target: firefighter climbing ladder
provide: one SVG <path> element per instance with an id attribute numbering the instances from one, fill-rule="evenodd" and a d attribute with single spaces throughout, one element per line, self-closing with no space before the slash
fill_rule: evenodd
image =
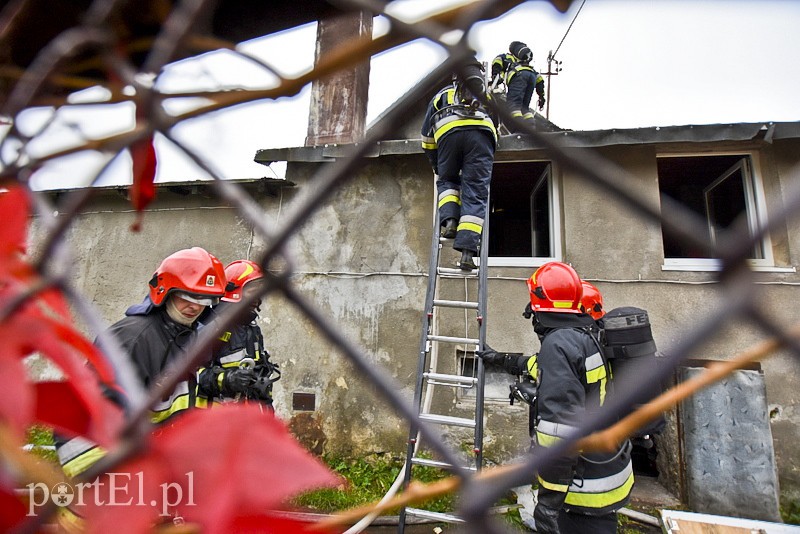
<path id="1" fill-rule="evenodd" d="M 476 472 L 482 465 L 484 377 L 483 361 L 476 356 L 473 360 L 471 375 L 457 372 L 461 365 L 456 361 L 456 373 L 452 373 L 453 359 L 446 359 L 439 363 L 439 347 L 462 346 L 464 351 L 482 349 L 485 341 L 487 296 L 486 292 L 488 244 L 488 208 L 485 214 L 480 249 L 480 258 L 477 270 L 467 271 L 442 265 L 442 247 L 452 245 L 452 239 L 440 238 L 438 209 L 434 205 L 434 224 L 429 269 L 429 279 L 423 316 L 414 404 L 422 421 L 437 425 L 470 428 L 474 431 L 473 451 L 475 464 L 463 467 Z M 443 308 L 463 309 L 465 314 L 475 310 L 477 323 L 477 337 L 467 337 L 474 330 L 465 325 L 465 337 L 440 335 L 439 315 Z M 473 388 L 475 393 L 474 413 L 472 418 L 433 413 L 429 406 L 453 406 L 452 402 L 434 403 L 434 392 L 444 392 L 452 397 L 459 388 L 463 393 Z M 414 479 L 414 468 L 426 467 L 447 470 L 453 468 L 450 464 L 421 456 L 420 435 L 413 423 L 410 429 L 405 471 L 404 488 Z M 450 523 L 464 522 L 454 513 L 433 512 L 407 507 L 400 511 L 398 533 L 403 534 L 408 515 Z M 465 300 L 440 300 L 442 280 L 463 281 Z M 477 301 L 468 300 L 470 281 L 477 280 Z M 444 366 L 448 372 L 438 372 Z"/>

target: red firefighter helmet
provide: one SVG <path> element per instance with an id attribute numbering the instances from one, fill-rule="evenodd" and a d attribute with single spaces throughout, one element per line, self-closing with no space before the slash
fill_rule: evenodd
<path id="1" fill-rule="evenodd" d="M 191 298 L 198 299 L 203 305 L 207 302 L 211 304 L 224 295 L 226 283 L 225 273 L 222 263 L 214 256 L 199 246 L 175 252 L 163 260 L 150 281 L 150 298 L 156 306 L 160 306 L 164 303 L 166 296 L 175 291 L 186 293 Z"/>
<path id="2" fill-rule="evenodd" d="M 248 260 L 236 260 L 225 267 L 225 273 L 228 283 L 225 294 L 221 300 L 231 302 L 239 302 L 242 298 L 242 291 L 245 285 L 251 281 L 263 278 L 263 272 L 260 266 L 255 262 Z"/>
<path id="3" fill-rule="evenodd" d="M 530 294 L 532 312 L 582 313 L 579 308 L 582 294 L 582 287 L 580 278 L 572 267 L 564 263 L 558 262 L 550 262 L 540 266 L 527 281 Z"/>
<path id="4" fill-rule="evenodd" d="M 586 281 L 582 281 L 582 295 L 580 305 L 580 310 L 584 313 L 591 315 L 594 320 L 599 320 L 605 315 L 605 311 L 603 307 L 603 298 L 598 288 L 592 284 Z"/>

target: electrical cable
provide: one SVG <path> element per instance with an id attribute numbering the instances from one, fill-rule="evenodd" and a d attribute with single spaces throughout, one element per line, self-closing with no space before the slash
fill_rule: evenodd
<path id="1" fill-rule="evenodd" d="M 579 8 L 561 40 L 561 41 L 555 51 L 551 56 L 552 59 L 554 59 L 565 39 L 567 35 L 571 29 L 574 23 L 581 11 L 587 0 L 583 0 Z"/>

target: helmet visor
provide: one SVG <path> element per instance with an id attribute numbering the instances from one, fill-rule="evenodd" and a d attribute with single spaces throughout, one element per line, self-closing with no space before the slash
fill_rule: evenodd
<path id="1" fill-rule="evenodd" d="M 200 295 L 195 295 L 184 292 L 174 292 L 175 296 L 179 297 L 185 300 L 193 303 L 198 305 L 207 306 L 215 305 L 219 302 L 219 298 L 210 296 Z"/>

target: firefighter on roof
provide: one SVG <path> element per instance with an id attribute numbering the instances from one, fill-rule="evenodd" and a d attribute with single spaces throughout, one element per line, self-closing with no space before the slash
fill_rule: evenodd
<path id="1" fill-rule="evenodd" d="M 514 41 L 509 45 L 509 53 L 500 54 L 492 62 L 492 77 L 496 86 L 500 82 L 506 86 L 506 104 L 512 116 L 520 119 L 533 121 L 535 113 L 530 109 L 530 105 L 534 91 L 538 96 L 538 110 L 543 109 L 545 103 L 544 88 L 544 79 L 530 64 L 533 57 L 532 51 L 524 42 Z M 510 125 L 509 129 L 512 133 L 521 130 Z"/>

